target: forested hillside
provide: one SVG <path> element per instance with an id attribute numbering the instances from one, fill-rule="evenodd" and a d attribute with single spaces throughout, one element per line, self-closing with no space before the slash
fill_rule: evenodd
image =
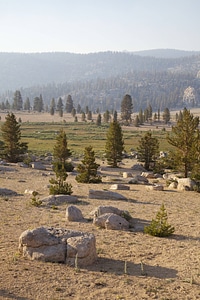
<path id="1" fill-rule="evenodd" d="M 70 94 L 74 102 L 75 108 L 79 103 L 83 109 L 87 105 L 93 110 L 100 108 L 100 110 L 111 109 L 120 109 L 120 104 L 123 97 L 127 93 L 131 95 L 134 103 L 134 110 L 138 110 L 145 107 L 150 103 L 155 110 L 159 108 L 169 107 L 170 109 L 177 108 L 181 108 L 187 104 L 194 106 L 199 106 L 200 102 L 200 79 L 197 75 L 200 69 L 200 54 L 193 52 L 189 53 L 185 52 L 187 56 L 183 56 L 184 52 L 170 51 L 165 50 L 164 52 L 160 51 L 154 54 L 150 51 L 148 56 L 140 55 L 132 53 L 120 52 L 107 52 L 88 54 L 54 53 L 21 54 L 17 53 L 0 53 L 0 102 L 7 100 L 12 103 L 14 91 L 19 89 L 24 100 L 29 97 L 31 103 L 33 103 L 34 98 L 42 95 L 45 105 L 49 105 L 52 98 L 58 99 L 60 96 L 64 99 Z M 189 87 L 193 88 L 194 98 L 187 103 L 182 100 L 187 101 L 184 92 Z M 166 58 L 172 56 L 176 58 Z"/>

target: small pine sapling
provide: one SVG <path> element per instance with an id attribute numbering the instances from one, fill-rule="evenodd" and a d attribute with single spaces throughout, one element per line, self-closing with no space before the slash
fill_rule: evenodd
<path id="1" fill-rule="evenodd" d="M 160 208 L 160 209 L 157 214 L 155 219 L 152 219 L 152 220 L 149 226 L 145 226 L 144 231 L 144 232 L 153 236 L 162 237 L 166 237 L 171 235 L 176 230 L 169 224 L 168 223 L 168 218 L 167 213 L 165 208 L 164 203 L 163 203 Z"/>

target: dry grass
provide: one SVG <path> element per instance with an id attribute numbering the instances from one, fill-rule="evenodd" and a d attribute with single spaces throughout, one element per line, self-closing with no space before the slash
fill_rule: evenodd
<path id="1" fill-rule="evenodd" d="M 135 220 L 134 230 L 129 232 L 113 231 L 107 231 L 96 228 L 91 222 L 77 223 L 65 221 L 65 213 L 66 205 L 59 206 L 57 210 L 44 207 L 35 207 L 30 205 L 31 196 L 24 194 L 25 189 L 33 189 L 39 192 L 40 198 L 48 195 L 49 174 L 50 170 L 42 171 L 31 169 L 24 169 L 14 164 L 7 167 L 0 166 L 0 187 L 10 188 L 19 194 L 16 196 L 0 198 L 0 292 L 0 299 L 34 300 L 39 299 L 96 299 L 100 300 L 121 299 L 161 299 L 180 300 L 200 299 L 200 236 L 199 225 L 200 203 L 199 193 L 191 192 L 181 192 L 169 190 L 165 187 L 165 191 L 147 191 L 143 185 L 130 185 L 130 191 L 119 191 L 130 200 L 123 201 L 92 200 L 88 198 L 88 192 L 90 188 L 97 189 L 109 189 L 112 182 L 105 181 L 98 185 L 88 185 L 77 183 L 73 175 L 68 176 L 68 180 L 73 186 L 73 195 L 77 195 L 80 202 L 79 207 L 82 211 L 85 218 L 91 218 L 90 212 L 100 205 L 111 205 L 129 211 Z M 91 232 L 95 234 L 98 254 L 98 259 L 95 264 L 77 272 L 74 268 L 61 264 L 44 263 L 26 260 L 18 254 L 18 238 L 23 231 L 29 228 L 34 228 L 43 225 L 48 225 Z M 170 222 L 175 228 L 175 234 L 170 238 L 157 238 L 143 234 L 143 228 L 155 215 L 163 201 L 167 210 Z M 103 171 L 103 176 L 119 176 L 123 169 Z M 135 162 L 124 159 L 124 168 L 128 168 Z"/>

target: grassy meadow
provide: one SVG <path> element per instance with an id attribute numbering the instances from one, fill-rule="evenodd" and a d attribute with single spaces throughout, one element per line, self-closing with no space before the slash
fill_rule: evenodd
<path id="1" fill-rule="evenodd" d="M 105 150 L 106 134 L 110 125 L 103 122 L 101 126 L 96 126 L 96 120 L 97 114 L 93 114 L 93 121 L 81 122 L 81 115 L 77 114 L 78 122 L 74 122 L 74 118 L 69 114 L 64 113 L 62 119 L 57 113 L 53 116 L 45 112 L 41 113 L 29 112 L 19 112 L 14 112 L 17 120 L 22 119 L 21 127 L 22 141 L 28 143 L 28 148 L 30 153 L 39 154 L 43 154 L 48 152 L 52 152 L 56 140 L 56 136 L 60 129 L 64 129 L 67 135 L 68 141 L 68 145 L 74 156 L 81 156 L 85 147 L 91 145 L 99 158 L 103 158 Z M 156 123 L 152 125 L 146 124 L 136 128 L 134 125 L 126 126 L 122 126 L 122 130 L 124 139 L 125 152 L 130 153 L 131 149 L 136 149 L 139 141 L 144 133 L 150 130 L 152 131 L 153 136 L 158 138 L 161 151 L 167 151 L 173 148 L 166 140 L 166 135 L 171 129 L 171 127 L 165 125 L 162 123 Z M 1 118 L 0 123 L 0 127 L 5 120 L 7 113 L 3 110 L 0 114 Z M 180 111 L 173 111 L 171 114 L 171 120 L 172 124 L 175 124 L 175 115 Z M 200 116 L 200 109 L 190 109 L 194 116 Z M 1 138 L 1 129 L 0 131 L 0 140 Z M 133 118 L 134 120 L 134 113 Z"/>

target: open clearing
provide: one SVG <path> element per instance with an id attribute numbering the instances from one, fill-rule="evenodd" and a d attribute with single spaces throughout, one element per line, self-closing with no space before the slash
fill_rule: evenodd
<path id="1" fill-rule="evenodd" d="M 0 176 L 1 188 L 9 188 L 17 192 L 18 196 L 0 197 L 0 220 L 1 224 L 0 243 L 0 299 L 34 300 L 39 299 L 108 299 L 139 299 L 200 299 L 200 265 L 199 260 L 200 250 L 200 229 L 199 225 L 200 203 L 200 198 L 198 193 L 193 192 L 170 190 L 165 187 L 164 191 L 149 191 L 142 185 L 130 185 L 130 191 L 118 191 L 128 198 L 128 201 L 98 200 L 88 198 L 89 189 L 109 189 L 113 182 L 104 180 L 103 184 L 81 184 L 76 182 L 73 174 L 69 175 L 67 180 L 72 183 L 73 193 L 81 201 L 78 207 L 82 210 L 84 217 L 88 219 L 92 217 L 90 213 L 99 205 L 111 205 L 123 209 L 128 210 L 135 219 L 135 228 L 131 231 L 108 231 L 96 228 L 91 222 L 76 223 L 66 221 L 65 216 L 66 205 L 58 206 L 57 210 L 43 206 L 38 208 L 30 205 L 31 196 L 23 194 L 26 189 L 33 189 L 39 192 L 39 198 L 49 195 L 47 185 L 52 174 L 51 170 L 43 171 L 22 168 L 15 164 L 7 166 L 0 166 Z M 25 229 L 32 229 L 43 225 L 47 226 L 62 227 L 94 233 L 96 237 L 98 259 L 95 264 L 77 271 L 72 267 L 62 264 L 45 263 L 27 260 L 20 256 L 18 250 L 18 238 Z M 169 238 L 157 238 L 143 234 L 143 226 L 149 223 L 159 209 L 163 201 L 168 213 L 169 223 L 175 227 L 175 234 Z M 109 170 L 102 172 L 102 176 L 119 176 L 123 169 Z M 130 160 L 123 160 L 123 168 L 129 168 L 135 163 Z M 144 274 L 142 274 L 141 263 L 144 267 Z M 125 261 L 127 268 L 127 274 L 125 274 Z"/>
<path id="2" fill-rule="evenodd" d="M 92 219 L 91 213 L 98 205 L 111 205 L 129 211 L 135 221 L 133 231 L 107 231 L 96 227 L 90 222 L 68 222 L 65 218 L 66 205 L 61 205 L 54 209 L 42 206 L 38 208 L 30 205 L 31 196 L 23 193 L 26 189 L 37 190 L 40 199 L 49 195 L 48 184 L 53 174 L 50 166 L 44 171 L 22 168 L 15 164 L 11 164 L 7 166 L 0 165 L 0 188 L 7 188 L 18 192 L 17 196 L 0 197 L 0 299 L 35 300 L 44 299 L 59 300 L 69 299 L 128 300 L 156 299 L 163 300 L 191 300 L 200 299 L 200 194 L 194 192 L 170 190 L 165 186 L 164 191 L 148 191 L 144 185 L 130 185 L 130 190 L 119 191 L 119 193 L 127 197 L 129 201 L 97 200 L 88 198 L 89 189 L 109 189 L 113 183 L 112 178 L 117 176 L 122 178 L 121 174 L 125 167 L 128 171 L 135 161 L 124 159 L 121 168 L 111 170 L 103 168 L 103 184 L 85 184 L 77 183 L 73 174 L 68 175 L 67 181 L 72 183 L 74 196 L 77 196 L 80 201 L 78 205 L 86 219 Z M 78 273 L 75 268 L 62 264 L 44 263 L 25 259 L 18 253 L 18 240 L 21 233 L 27 229 L 32 229 L 41 226 L 47 226 L 62 227 L 94 233 L 96 237 L 96 243 L 98 258 L 95 264 L 80 269 Z M 175 233 L 169 238 L 158 238 L 143 234 L 143 229 L 155 216 L 163 201 L 168 213 L 169 223 L 175 227 Z M 42 115 L 34 115 L 34 122 L 52 122 Z M 22 121 L 27 121 L 23 114 Z M 29 114 L 29 122 L 33 121 Z M 110 181 L 104 179 L 110 176 Z M 161 180 L 162 185 L 166 182 Z"/>

